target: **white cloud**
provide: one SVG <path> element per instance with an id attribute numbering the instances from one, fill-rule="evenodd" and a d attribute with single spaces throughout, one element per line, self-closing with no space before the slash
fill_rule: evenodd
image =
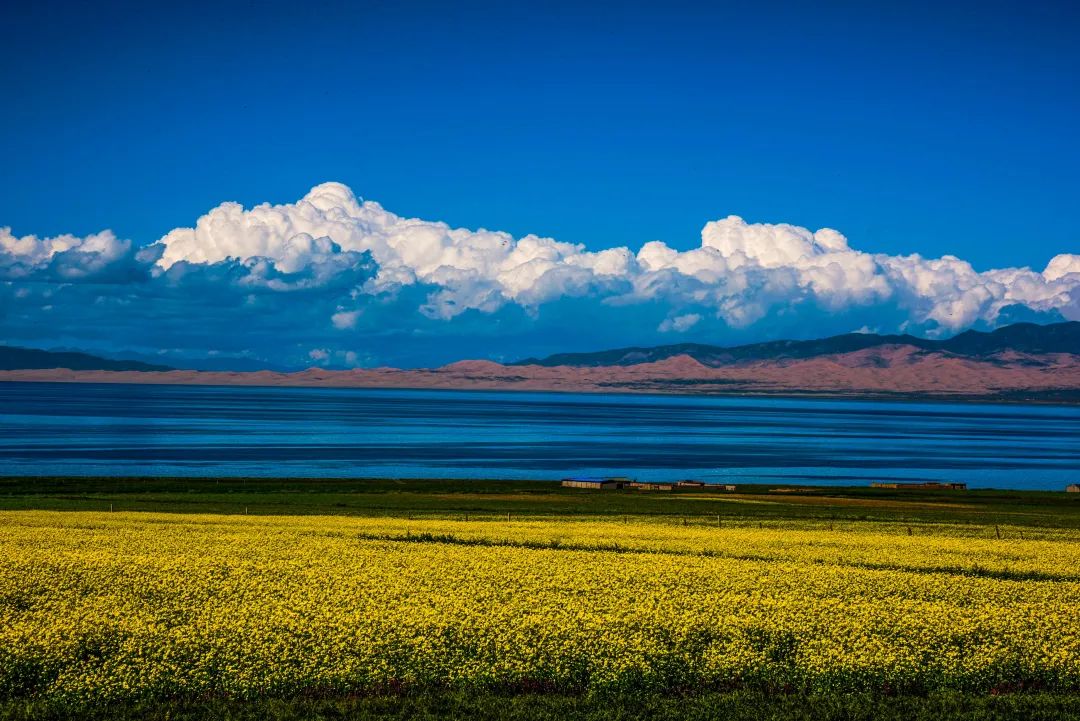
<path id="1" fill-rule="evenodd" d="M 15 237 L 10 227 L 0 227 L 0 277 L 20 278 L 55 264 L 56 273 L 62 279 L 76 279 L 93 274 L 122 258 L 131 248 L 130 241 L 117 239 L 112 231 L 108 230 L 82 237 L 67 234 L 48 238 L 40 238 L 34 235 Z M 65 259 L 70 262 L 57 262 Z"/>
<path id="2" fill-rule="evenodd" d="M 331 321 L 334 327 L 340 330 L 354 328 L 360 315 L 360 311 L 354 310 L 352 311 L 338 311 L 331 316 Z"/>
<path id="3" fill-rule="evenodd" d="M 949 256 L 937 259 L 869 254 L 851 248 L 846 237 L 831 228 L 814 231 L 787 224 L 748 223 L 735 215 L 705 224 L 700 248 L 679 252 L 658 241 L 648 242 L 635 254 L 626 246 L 591 252 L 582 247 L 532 235 L 518 239 L 498 231 L 454 229 L 443 223 L 398 217 L 372 201 L 359 201 L 345 185 L 330 182 L 316 187 L 297 203 L 275 206 L 264 204 L 246 211 L 234 203 L 225 203 L 199 219 L 194 229 L 175 229 L 159 242 L 165 248 L 158 263 L 163 269 L 178 261 L 200 262 L 266 257 L 282 272 L 295 272 L 339 251 L 370 251 L 379 272 L 362 290 L 375 295 L 414 285 L 433 286 L 421 311 L 430 318 L 450 319 L 470 309 L 490 313 L 511 302 L 532 310 L 563 297 L 595 296 L 623 305 L 659 298 L 670 305 L 674 314 L 663 330 L 686 330 L 697 322 L 673 320 L 708 313 L 737 328 L 752 325 L 776 308 L 811 301 L 830 313 L 893 301 L 917 324 L 953 331 L 983 321 L 992 323 L 1003 307 L 1019 303 L 1035 310 L 1061 309 L 1071 303 L 1070 291 L 1080 284 L 1080 256 L 1062 255 L 1053 260 L 1042 275 L 1021 268 L 978 273 L 965 261 Z M 335 317 L 335 327 L 351 327 L 356 317 Z"/>
<path id="4" fill-rule="evenodd" d="M 815 256 L 846 251 L 848 242 L 841 234 L 830 229 L 819 230 L 815 233 L 803 228 L 786 224 L 747 224 L 742 218 L 733 215 L 721 220 L 708 222 L 702 231 L 702 246 L 714 248 L 727 258 L 737 259 L 737 264 L 752 262 L 762 267 L 771 268 L 794 265 Z"/>
<path id="5" fill-rule="evenodd" d="M 373 201 L 361 201 L 343 184 L 325 182 L 294 203 L 248 208 L 226 201 L 198 219 L 193 228 L 177 228 L 138 253 L 108 231 L 82 238 L 66 235 L 53 238 L 15 237 L 8 228 L 0 229 L 0 277 L 12 280 L 47 271 L 56 280 L 78 280 L 127 262 L 172 282 L 222 263 L 222 269 L 206 276 L 241 289 L 257 305 L 258 292 L 318 290 L 332 298 L 331 326 L 340 330 L 355 328 L 366 304 L 407 297 L 420 317 L 445 322 L 471 310 L 487 315 L 514 304 L 536 318 L 546 304 L 568 298 L 587 299 L 615 308 L 657 304 L 665 311 L 658 332 L 682 332 L 704 328 L 709 318 L 733 328 L 749 328 L 767 316 L 813 309 L 825 315 L 886 308 L 893 320 L 874 324 L 884 330 L 902 327 L 932 333 L 952 332 L 977 324 L 994 325 L 1003 309 L 1013 306 L 1080 317 L 1080 255 L 1064 254 L 1053 258 L 1042 272 L 1020 267 L 977 272 L 967 261 L 951 256 L 933 258 L 866 253 L 852 247 L 844 236 L 832 229 L 811 230 L 787 224 L 749 223 L 734 215 L 705 224 L 699 247 L 680 252 L 661 241 L 647 242 L 636 251 L 624 246 L 597 251 L 533 235 L 515 238 L 505 232 L 452 228 L 444 223 L 397 216 Z"/>
<path id="6" fill-rule="evenodd" d="M 157 264 L 166 269 L 180 261 L 199 263 L 258 257 L 270 259 L 280 272 L 295 272 L 341 251 L 369 252 L 380 270 L 364 290 L 371 293 L 389 292 L 418 283 L 436 286 L 425 312 L 434 317 L 450 318 L 469 309 L 489 311 L 520 298 L 524 304 L 535 304 L 565 294 L 563 286 L 544 289 L 543 276 L 549 272 L 584 266 L 598 275 L 620 272 L 620 252 L 588 253 L 581 247 L 531 235 L 518 240 L 506 233 L 452 229 L 447 224 L 399 217 L 371 201 L 360 202 L 347 187 L 338 183 L 326 183 L 315 187 L 297 203 L 274 206 L 263 204 L 246 211 L 237 203 L 224 203 L 199 219 L 194 228 L 175 229 L 159 241 L 164 250 Z"/>
<path id="7" fill-rule="evenodd" d="M 658 326 L 658 330 L 662 332 L 667 332 L 671 331 L 678 332 L 684 332 L 688 330 L 698 323 L 701 319 L 701 315 L 696 313 L 691 313 L 666 319 Z"/>
<path id="8" fill-rule="evenodd" d="M 1055 281 L 1060 280 L 1071 274 L 1074 275 L 1080 275 L 1080 255 L 1076 254 L 1061 254 L 1054 257 L 1048 264 L 1042 274 L 1046 281 Z"/>

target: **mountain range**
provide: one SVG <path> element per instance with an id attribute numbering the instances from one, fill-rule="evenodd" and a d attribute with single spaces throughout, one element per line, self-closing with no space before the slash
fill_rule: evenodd
<path id="1" fill-rule="evenodd" d="M 1047 325 L 1015 324 L 989 332 L 968 331 L 946 340 L 929 340 L 906 335 L 849 334 L 811 341 L 778 341 L 733 347 L 687 344 L 556 355 L 506 365 L 484 360 L 465 360 L 434 369 L 402 369 L 388 368 L 337 370 L 311 368 L 301 371 L 176 370 L 134 361 L 119 361 L 78 354 L 0 347 L 0 381 L 100 382 L 264 386 L 300 386 L 708 394 L 747 395 L 817 395 L 837 397 L 912 397 L 973 400 L 1080 402 L 1080 321 Z"/>
<path id="2" fill-rule="evenodd" d="M 110 359 L 86 353 L 67 351 L 50 351 L 11 346 L 0 345 L 0 370 L 45 369 L 64 368 L 74 370 L 144 371 L 168 371 L 173 369 L 168 366 L 137 361 Z"/>
<path id="3" fill-rule="evenodd" d="M 851 333 L 813 340 L 781 340 L 730 347 L 688 343 L 648 347 L 632 347 L 595 352 L 555 354 L 541 359 L 529 358 L 509 365 L 569 366 L 575 367 L 623 366 L 655 362 L 682 355 L 689 356 L 707 367 L 719 367 L 746 362 L 802 359 L 855 352 L 882 346 L 907 346 L 929 352 L 944 352 L 959 356 L 985 358 L 1008 351 L 1027 354 L 1069 353 L 1080 354 L 1080 322 L 1064 322 L 1047 325 L 1016 323 L 988 332 L 970 330 L 945 340 L 933 340 L 907 335 L 881 335 L 869 333 Z"/>

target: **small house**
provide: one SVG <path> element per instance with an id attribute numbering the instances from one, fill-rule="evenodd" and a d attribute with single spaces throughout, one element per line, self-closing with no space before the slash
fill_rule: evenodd
<path id="1" fill-rule="evenodd" d="M 705 483 L 700 481 L 692 480 L 686 479 L 688 480 L 681 480 L 676 482 L 675 486 L 678 488 L 684 488 L 690 489 L 705 488 Z"/>
<path id="2" fill-rule="evenodd" d="M 1073 493 L 1080 493 L 1080 484 L 1071 484 L 1066 487 L 1066 492 Z"/>

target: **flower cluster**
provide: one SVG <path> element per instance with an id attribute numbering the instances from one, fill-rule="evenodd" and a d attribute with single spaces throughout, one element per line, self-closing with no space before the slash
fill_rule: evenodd
<path id="1" fill-rule="evenodd" d="M 89 704 L 170 696 L 342 693 L 394 687 L 519 687 L 575 690 L 720 688 L 751 685 L 781 688 L 885 690 L 951 688 L 986 691 L 1003 685 L 1071 689 L 1080 688 L 1080 571 L 1080 531 L 1000 529 L 939 525 L 918 528 L 866 522 L 788 522 L 781 528 L 748 523 L 632 519 L 410 520 L 397 518 L 275 517 L 21 511 L 0 513 L 0 697 L 35 697 Z"/>

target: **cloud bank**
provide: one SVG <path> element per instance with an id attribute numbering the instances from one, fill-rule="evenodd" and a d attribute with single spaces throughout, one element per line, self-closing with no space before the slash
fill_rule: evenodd
<path id="1" fill-rule="evenodd" d="M 456 229 L 442 223 L 398 216 L 372 201 L 360 201 L 346 185 L 325 182 L 294 203 L 245 208 L 226 201 L 198 219 L 193 228 L 178 228 L 141 249 L 107 230 L 90 236 L 20 237 L 0 227 L 0 322 L 4 341 L 121 348 L 198 356 L 208 353 L 243 354 L 287 364 L 434 363 L 471 355 L 511 359 L 528 354 L 683 339 L 722 343 L 795 335 L 811 337 L 864 328 L 941 335 L 1023 319 L 1080 319 L 1080 254 L 1058 254 L 1041 270 L 1009 268 L 978 272 L 963 259 L 864 253 L 852 247 L 844 236 L 831 228 L 814 231 L 787 224 L 749 223 L 734 215 L 704 225 L 700 246 L 683 252 L 660 241 L 596 251 L 532 234 L 517 239 L 501 231 Z"/>

